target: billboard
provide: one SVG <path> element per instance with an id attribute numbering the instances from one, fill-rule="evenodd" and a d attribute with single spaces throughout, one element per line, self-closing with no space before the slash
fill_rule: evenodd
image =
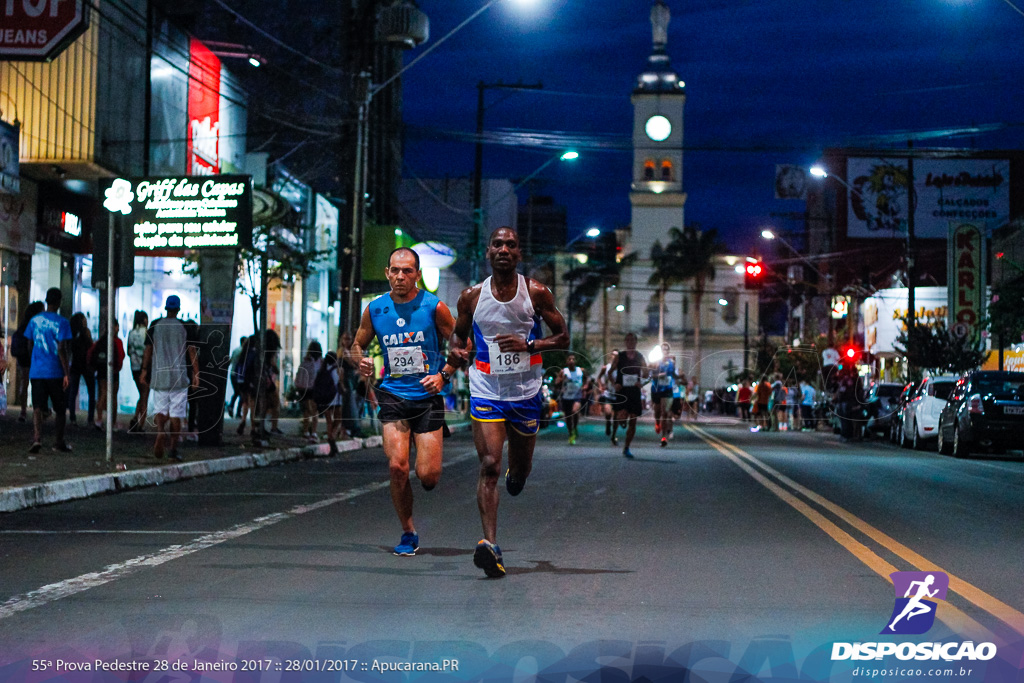
<path id="1" fill-rule="evenodd" d="M 1009 161 L 1005 159 L 914 159 L 915 238 L 948 238 L 950 222 L 971 222 L 990 230 L 1006 224 L 1009 219 L 1009 196 L 1010 190 Z M 907 234 L 909 171 L 907 158 L 851 157 L 847 160 L 848 203 L 847 236 L 851 238 L 905 238 Z"/>

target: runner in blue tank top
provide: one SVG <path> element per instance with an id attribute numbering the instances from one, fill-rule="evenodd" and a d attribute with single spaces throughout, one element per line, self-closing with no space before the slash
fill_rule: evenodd
<path id="1" fill-rule="evenodd" d="M 508 466 L 505 479 L 507 491 L 514 497 L 521 492 L 530 473 L 540 415 L 541 353 L 546 350 L 568 348 L 569 339 L 564 320 L 549 289 L 535 280 L 519 275 L 516 269 L 522 257 L 517 233 L 511 227 L 501 227 L 490 234 L 486 256 L 491 265 L 492 275 L 483 282 L 463 291 L 458 302 L 458 316 L 451 342 L 450 365 L 461 365 L 468 361 L 470 337 L 474 340 L 476 358 L 470 372 L 471 415 L 475 443 L 480 461 L 477 497 L 484 534 L 474 553 L 474 564 L 492 578 L 505 576 L 502 554 L 496 542 L 497 513 L 499 494 L 497 486 L 505 440 L 509 442 Z M 549 325 L 551 336 L 541 338 L 539 320 Z"/>
<path id="2" fill-rule="evenodd" d="M 440 391 L 451 378 L 454 366 L 443 365 L 439 340 L 449 338 L 454 328 L 454 320 L 448 307 L 435 296 L 416 287 L 421 275 L 418 254 L 405 246 L 391 252 L 385 273 L 392 291 L 373 300 L 364 311 L 352 348 L 362 374 L 369 379 L 374 371 L 373 359 L 362 354 L 376 335 L 384 354 L 384 377 L 376 390 L 379 407 L 378 417 L 383 425 L 383 448 L 389 461 L 391 497 L 403 529 L 401 541 L 394 549 L 395 555 L 414 556 L 420 542 L 412 519 L 413 496 L 409 478 L 411 446 L 416 448 L 416 473 L 424 489 L 430 491 L 438 483 L 441 472 L 444 406 Z"/>

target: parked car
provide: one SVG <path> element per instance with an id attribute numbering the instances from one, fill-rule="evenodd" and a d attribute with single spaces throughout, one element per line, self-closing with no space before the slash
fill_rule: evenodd
<path id="1" fill-rule="evenodd" d="M 1020 448 L 1024 443 L 1024 372 L 994 371 L 974 371 L 966 375 L 957 382 L 949 400 L 941 412 L 938 427 L 938 449 L 940 453 L 964 457 L 979 447 L 989 448 L 999 454 L 1010 448 Z"/>
<path id="2" fill-rule="evenodd" d="M 890 439 L 893 443 L 902 444 L 903 440 L 902 427 L 903 421 L 903 417 L 906 406 L 913 397 L 920 385 L 920 381 L 915 382 L 908 382 L 904 387 L 895 401 L 894 411 L 890 423 L 889 435 Z"/>
<path id="3" fill-rule="evenodd" d="M 897 406 L 896 402 L 904 386 L 898 383 L 876 382 L 870 388 L 866 409 L 868 416 L 866 430 L 885 434 L 889 433 L 892 418 Z"/>
<path id="4" fill-rule="evenodd" d="M 902 435 L 901 445 L 919 450 L 924 448 L 926 442 L 937 438 L 939 416 L 958 379 L 956 376 L 934 376 L 925 378 L 903 410 L 901 431 Z"/>

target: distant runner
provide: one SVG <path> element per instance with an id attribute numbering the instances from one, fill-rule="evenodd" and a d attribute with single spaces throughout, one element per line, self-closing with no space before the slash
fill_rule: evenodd
<path id="1" fill-rule="evenodd" d="M 625 336 L 626 349 L 619 352 L 613 363 L 612 372 L 616 382 L 618 418 L 627 423 L 623 456 L 629 459 L 633 458 L 630 447 L 636 431 L 637 419 L 643 412 L 642 382 L 649 372 L 646 360 L 642 353 L 636 350 L 637 339 L 635 334 L 631 332 Z"/>

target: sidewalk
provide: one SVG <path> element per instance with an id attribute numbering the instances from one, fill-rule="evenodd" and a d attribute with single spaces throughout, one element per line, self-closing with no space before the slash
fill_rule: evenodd
<path id="1" fill-rule="evenodd" d="M 309 445 L 299 434 L 300 424 L 298 418 L 282 418 L 279 426 L 285 435 L 272 435 L 268 447 L 254 447 L 249 436 L 236 435 L 237 419 L 225 420 L 222 446 L 200 446 L 194 441 L 183 440 L 178 451 L 181 461 L 158 459 L 153 455 L 154 433 L 129 434 L 124 431 L 130 417 L 123 415 L 119 418 L 120 431 L 114 433 L 112 462 L 106 462 L 105 432 L 81 424 L 67 427 L 67 440 L 73 448 L 71 454 L 54 451 L 53 418 L 43 424 L 43 449 L 34 455 L 28 452 L 32 439 L 31 411 L 25 423 L 18 422 L 16 409 L 0 419 L 0 513 L 146 486 L 157 485 L 199 476 L 264 466 L 286 461 L 328 456 L 328 443 Z M 340 452 L 381 446 L 381 439 L 378 435 L 362 439 L 347 439 L 337 443 Z M 449 424 L 455 432 L 465 423 L 455 422 L 451 414 Z M 323 436 L 324 426 L 321 420 L 319 432 Z"/>

